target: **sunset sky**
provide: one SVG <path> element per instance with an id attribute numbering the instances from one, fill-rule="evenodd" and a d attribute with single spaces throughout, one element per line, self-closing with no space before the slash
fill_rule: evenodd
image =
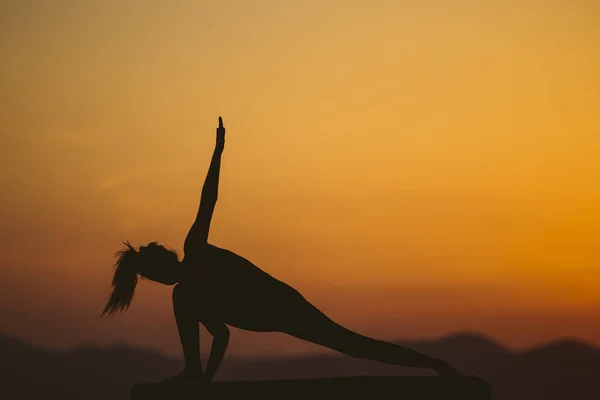
<path id="1" fill-rule="evenodd" d="M 156 240 L 182 253 L 183 242 L 197 210 L 200 192 L 214 146 L 217 117 L 223 116 L 227 133 L 218 200 L 209 241 L 243 255 L 272 275 L 292 285 L 336 321 L 359 332 L 382 339 L 434 337 L 464 330 L 481 332 L 516 349 L 565 336 L 575 336 L 600 345 L 600 3 L 596 1 L 444 0 L 258 0 L 186 1 L 132 0 L 42 1 L 0 0 L 0 331 L 53 348 L 88 342 L 101 343 L 127 342 L 179 355 L 180 350 L 171 305 L 171 288 L 147 281 L 139 283 L 130 311 L 107 320 L 99 317 L 110 289 L 115 253 L 126 239 L 136 246 Z M 252 334 L 234 330 L 230 352 L 252 354 L 322 351 L 317 347 L 275 334 Z"/>

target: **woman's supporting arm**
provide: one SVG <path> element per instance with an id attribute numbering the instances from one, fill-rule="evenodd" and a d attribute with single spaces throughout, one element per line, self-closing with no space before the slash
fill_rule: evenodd
<path id="1" fill-rule="evenodd" d="M 173 295 L 173 308 L 178 332 L 184 356 L 185 364 L 184 373 L 193 376 L 203 376 L 200 354 L 199 328 L 197 319 L 194 314 L 192 303 L 194 299 L 186 288 L 180 284 L 174 286 Z"/>

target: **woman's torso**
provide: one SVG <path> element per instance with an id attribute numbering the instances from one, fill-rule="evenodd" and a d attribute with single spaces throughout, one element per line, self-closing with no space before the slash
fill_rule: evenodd
<path id="1" fill-rule="evenodd" d="M 290 302 L 299 299 L 300 294 L 294 289 L 263 271 L 246 259 L 230 251 L 206 244 L 204 248 L 187 253 L 182 262 L 184 266 L 184 276 L 182 283 L 188 285 L 192 290 L 196 299 L 200 317 L 217 319 L 230 325 L 243 329 L 257 331 L 271 331 L 276 330 L 277 321 L 283 318 Z"/>

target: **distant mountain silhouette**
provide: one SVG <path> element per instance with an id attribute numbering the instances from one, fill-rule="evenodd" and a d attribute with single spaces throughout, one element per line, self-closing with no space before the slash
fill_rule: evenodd
<path id="1" fill-rule="evenodd" d="M 50 350 L 31 345 L 13 337 L 0 334 L 0 398 L 31 399 L 49 398 L 66 400 L 86 398 L 90 400 L 127 399 L 133 383 L 155 382 L 178 371 L 183 366 L 183 360 L 169 357 L 157 351 L 121 345 L 107 346 L 84 345 L 68 350 Z M 513 352 L 487 337 L 470 333 L 461 333 L 434 340 L 404 340 L 396 342 L 432 356 L 446 359 L 467 375 L 478 375 L 492 384 L 495 399 L 559 400 L 570 399 L 595 399 L 600 397 L 600 349 L 575 339 L 562 339 L 521 352 Z M 218 380 L 248 380 L 327 377 L 366 375 L 431 375 L 429 371 L 402 368 L 333 354 L 296 357 L 253 359 L 226 357 L 217 376 Z"/>

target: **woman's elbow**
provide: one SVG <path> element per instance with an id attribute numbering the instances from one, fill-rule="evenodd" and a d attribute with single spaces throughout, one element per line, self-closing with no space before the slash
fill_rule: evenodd
<path id="1" fill-rule="evenodd" d="M 230 333 L 229 329 L 225 326 L 224 328 L 219 334 L 220 337 L 223 342 L 229 342 L 230 338 Z"/>

